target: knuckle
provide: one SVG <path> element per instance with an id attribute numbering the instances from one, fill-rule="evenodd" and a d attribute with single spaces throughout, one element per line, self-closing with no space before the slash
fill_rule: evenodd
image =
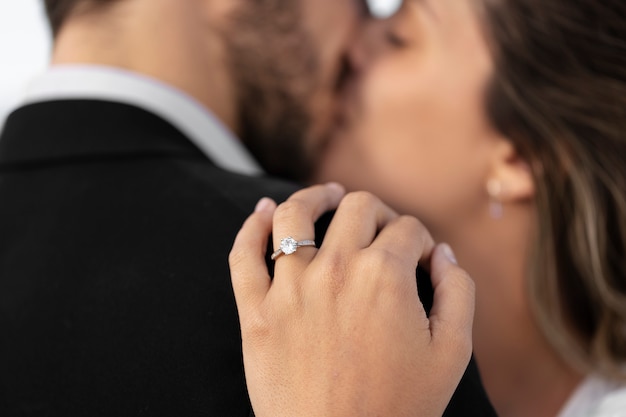
<path id="1" fill-rule="evenodd" d="M 323 292 L 331 294 L 335 296 L 342 292 L 345 283 L 351 271 L 350 267 L 351 261 L 345 254 L 340 251 L 329 251 L 322 248 L 312 264 L 315 271 L 315 282 Z"/>
<path id="2" fill-rule="evenodd" d="M 347 264 L 347 260 L 345 255 L 338 251 L 333 251 L 329 252 L 324 252 L 320 258 L 320 261 L 323 262 L 323 269 L 325 273 L 330 275 L 339 276 L 345 274 Z"/>
<path id="3" fill-rule="evenodd" d="M 364 250 L 359 262 L 361 274 L 373 275 L 382 279 L 382 281 L 387 283 L 397 281 L 392 277 L 399 273 L 402 263 L 401 258 L 396 254 L 389 250 L 380 248 L 370 248 L 365 251 Z"/>
<path id="4" fill-rule="evenodd" d="M 291 199 L 279 205 L 276 210 L 274 216 L 274 221 L 287 221 L 295 219 L 306 216 L 306 213 L 310 211 L 306 204 L 303 200 L 297 199 Z"/>
<path id="5" fill-rule="evenodd" d="M 245 262 L 249 258 L 249 254 L 242 250 L 233 248 L 229 254 L 228 260 L 231 270 L 236 269 Z"/>
<path id="6" fill-rule="evenodd" d="M 350 262 L 344 254 L 338 251 L 323 252 L 322 250 L 319 257 L 316 261 L 319 266 L 319 269 L 321 280 L 316 280 L 323 283 L 325 288 L 332 294 L 336 295 L 340 293 L 344 287 L 344 285 L 350 272 L 349 267 Z"/>
<path id="7" fill-rule="evenodd" d="M 258 312 L 257 313 L 249 315 L 246 319 L 241 321 L 241 327 L 242 337 L 249 342 L 255 343 L 259 343 L 269 338 L 272 332 L 270 323 L 264 315 Z"/>
<path id="8" fill-rule="evenodd" d="M 388 249 L 378 248 L 370 248 L 367 252 L 366 256 L 364 260 L 366 267 L 371 268 L 378 270 L 382 269 L 389 268 L 397 256 Z"/>
<path id="9" fill-rule="evenodd" d="M 304 200 L 308 199 L 313 198 L 325 189 L 324 185 L 314 185 L 303 189 L 299 190 L 292 195 L 287 201 L 296 199 L 300 199 Z"/>
<path id="10" fill-rule="evenodd" d="M 397 220 L 395 224 L 397 225 L 399 235 L 404 236 L 408 236 L 409 239 L 417 240 L 419 243 L 422 250 L 425 248 L 434 246 L 434 242 L 429 230 L 426 227 L 420 220 L 415 217 L 406 215 L 402 215 Z"/>
<path id="11" fill-rule="evenodd" d="M 426 229 L 423 225 L 418 219 L 412 216 L 406 215 L 400 215 L 396 221 L 400 229 L 405 231 L 405 233 L 415 236 L 419 236 L 428 231 Z"/>
<path id="12" fill-rule="evenodd" d="M 365 191 L 355 191 L 357 192 L 352 192 L 345 196 L 342 202 L 342 205 L 352 208 L 360 209 L 374 206 L 380 204 L 380 201 L 377 197 L 370 193 Z"/>

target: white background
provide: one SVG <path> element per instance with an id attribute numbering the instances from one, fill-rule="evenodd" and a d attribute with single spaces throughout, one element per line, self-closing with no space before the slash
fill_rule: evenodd
<path id="1" fill-rule="evenodd" d="M 48 27 L 46 23 L 43 5 L 43 0 L 0 0 L 0 128 L 7 114 L 19 101 L 28 82 L 36 75 L 42 72 L 46 67 L 49 60 L 51 40 Z"/>

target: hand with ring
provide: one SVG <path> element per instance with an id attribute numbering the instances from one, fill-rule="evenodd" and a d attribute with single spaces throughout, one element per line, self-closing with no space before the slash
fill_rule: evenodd
<path id="1" fill-rule="evenodd" d="M 474 286 L 468 275 L 458 267 L 448 245 L 436 246 L 427 230 L 416 218 L 399 215 L 368 193 L 345 194 L 341 186 L 329 184 L 312 187 L 298 192 L 280 206 L 267 199 L 261 200 L 238 234 L 229 258 L 233 285 L 240 317 L 246 378 L 253 408 L 257 417 L 333 417 L 378 416 L 382 417 L 441 416 L 471 357 Z M 434 291 L 433 307 L 428 318 L 418 297 L 415 271 L 418 263 L 430 270 Z M 324 213 L 334 208 L 336 212 L 320 248 L 313 247 L 315 221 Z M 273 280 L 269 275 L 265 260 L 267 241 L 271 232 L 274 239 L 275 270 Z"/>

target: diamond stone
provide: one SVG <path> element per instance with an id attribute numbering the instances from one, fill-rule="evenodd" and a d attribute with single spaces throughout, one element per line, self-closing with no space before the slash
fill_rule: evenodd
<path id="1" fill-rule="evenodd" d="M 290 237 L 281 240 L 280 247 L 280 248 L 285 255 L 289 255 L 295 253 L 297 249 L 298 245 L 297 246 L 297 241 Z"/>

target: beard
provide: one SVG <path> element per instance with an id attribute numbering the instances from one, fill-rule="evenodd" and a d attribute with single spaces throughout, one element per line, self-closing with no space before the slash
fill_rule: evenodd
<path id="1" fill-rule="evenodd" d="M 240 138 L 268 173 L 294 180 L 303 180 L 309 177 L 316 160 L 309 136 L 312 128 L 311 101 L 318 85 L 318 54 L 314 43 L 304 27 L 301 16 L 300 0 L 249 0 L 237 10 L 223 35 L 227 50 L 228 64 L 235 84 L 239 134 Z"/>

